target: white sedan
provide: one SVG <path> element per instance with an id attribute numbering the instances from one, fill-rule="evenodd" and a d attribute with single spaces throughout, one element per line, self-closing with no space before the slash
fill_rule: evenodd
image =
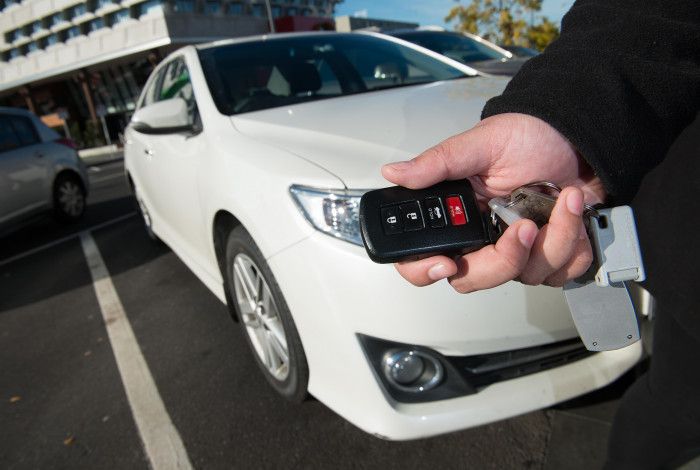
<path id="1" fill-rule="evenodd" d="M 180 49 L 165 59 L 148 80 L 126 135 L 125 166 L 149 233 L 165 242 L 221 301 L 228 303 L 245 332 L 255 359 L 271 385 L 284 397 L 300 402 L 309 393 L 361 429 L 387 439 L 412 439 L 462 429 L 551 405 L 608 384 L 635 364 L 642 352 L 639 343 L 615 352 L 588 353 L 579 341 L 560 289 L 511 284 L 468 295 L 457 295 L 446 282 L 420 289 L 407 284 L 390 265 L 373 264 L 363 250 L 358 223 L 358 199 L 365 190 L 387 186 L 378 169 L 383 163 L 410 158 L 430 146 L 477 123 L 485 100 L 503 90 L 505 80 L 477 76 L 472 69 L 402 40 L 375 34 L 308 33 L 233 40 Z"/>

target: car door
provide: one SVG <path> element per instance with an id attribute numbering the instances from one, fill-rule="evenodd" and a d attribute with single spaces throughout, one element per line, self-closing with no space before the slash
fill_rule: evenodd
<path id="1" fill-rule="evenodd" d="M 163 134 L 152 134 L 148 136 L 148 146 L 144 153 L 150 155 L 147 174 L 152 207 L 162 219 L 162 226 L 170 233 L 164 234 L 166 239 L 178 245 L 196 259 L 202 256 L 206 233 L 197 183 L 200 166 L 206 156 L 204 135 L 202 131 L 194 91 L 187 66 L 183 57 L 177 57 L 169 62 L 165 67 L 158 91 L 156 101 L 178 98 L 184 99 L 187 104 L 189 122 L 198 130 Z"/>
<path id="2" fill-rule="evenodd" d="M 2 114 L 0 118 L 0 225 L 48 206 L 50 202 L 47 186 L 49 175 L 49 169 L 48 160 L 42 151 L 42 146 L 37 132 L 31 120 L 25 116 L 11 114 Z"/>

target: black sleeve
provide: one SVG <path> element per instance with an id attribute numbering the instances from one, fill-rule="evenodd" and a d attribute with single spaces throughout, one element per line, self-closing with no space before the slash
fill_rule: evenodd
<path id="1" fill-rule="evenodd" d="M 530 60 L 511 81 L 502 95 L 487 102 L 482 117 L 511 112 L 524 113 L 543 119 L 568 138 L 601 178 L 611 198 L 617 202 L 630 200 L 638 188 L 644 174 L 660 162 L 676 136 L 692 121 L 700 105 L 700 0 L 578 0 L 563 19 L 561 37 L 547 48 L 544 53 Z"/>

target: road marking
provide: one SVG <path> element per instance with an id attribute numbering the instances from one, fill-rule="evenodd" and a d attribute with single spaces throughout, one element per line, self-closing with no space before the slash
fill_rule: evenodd
<path id="1" fill-rule="evenodd" d="M 81 244 L 92 276 L 94 288 L 130 407 L 148 458 L 153 469 L 193 469 L 180 436 L 165 408 L 147 364 L 143 356 L 130 324 L 95 241 L 90 233 L 86 231 L 80 234 Z"/>
<path id="2" fill-rule="evenodd" d="M 80 235 L 82 231 L 80 232 L 76 232 L 61 238 L 10 257 L 0 261 L 0 267 L 18 260 L 32 255 L 68 241 Z M 115 224 L 132 217 L 138 213 L 133 211 L 126 214 L 99 224 L 84 229 L 84 231 L 89 232 L 97 230 Z"/>
<path id="3" fill-rule="evenodd" d="M 123 173 L 117 173 L 111 175 L 98 178 L 96 177 L 91 179 L 90 181 L 91 185 L 92 185 L 119 178 L 121 179 L 125 178 Z"/>

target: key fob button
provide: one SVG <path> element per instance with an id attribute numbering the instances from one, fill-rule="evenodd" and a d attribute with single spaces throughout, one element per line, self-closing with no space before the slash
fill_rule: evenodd
<path id="1" fill-rule="evenodd" d="M 424 200 L 425 204 L 427 217 L 430 227 L 435 228 L 440 228 L 446 226 L 446 222 L 444 210 L 440 199 L 436 197 L 432 197 Z"/>
<path id="2" fill-rule="evenodd" d="M 467 220 L 463 204 L 459 196 L 450 196 L 446 198 L 446 203 L 447 205 L 452 226 L 465 225 L 467 222 Z"/>
<path id="3" fill-rule="evenodd" d="M 399 206 L 401 220 L 403 221 L 405 231 L 414 231 L 423 229 L 424 227 L 423 219 L 419 204 L 416 200 L 415 202 L 406 203 Z"/>
<path id="4" fill-rule="evenodd" d="M 401 220 L 398 206 L 389 206 L 381 209 L 381 217 L 384 230 L 386 235 L 391 235 L 401 233 L 403 233 L 403 225 Z"/>

